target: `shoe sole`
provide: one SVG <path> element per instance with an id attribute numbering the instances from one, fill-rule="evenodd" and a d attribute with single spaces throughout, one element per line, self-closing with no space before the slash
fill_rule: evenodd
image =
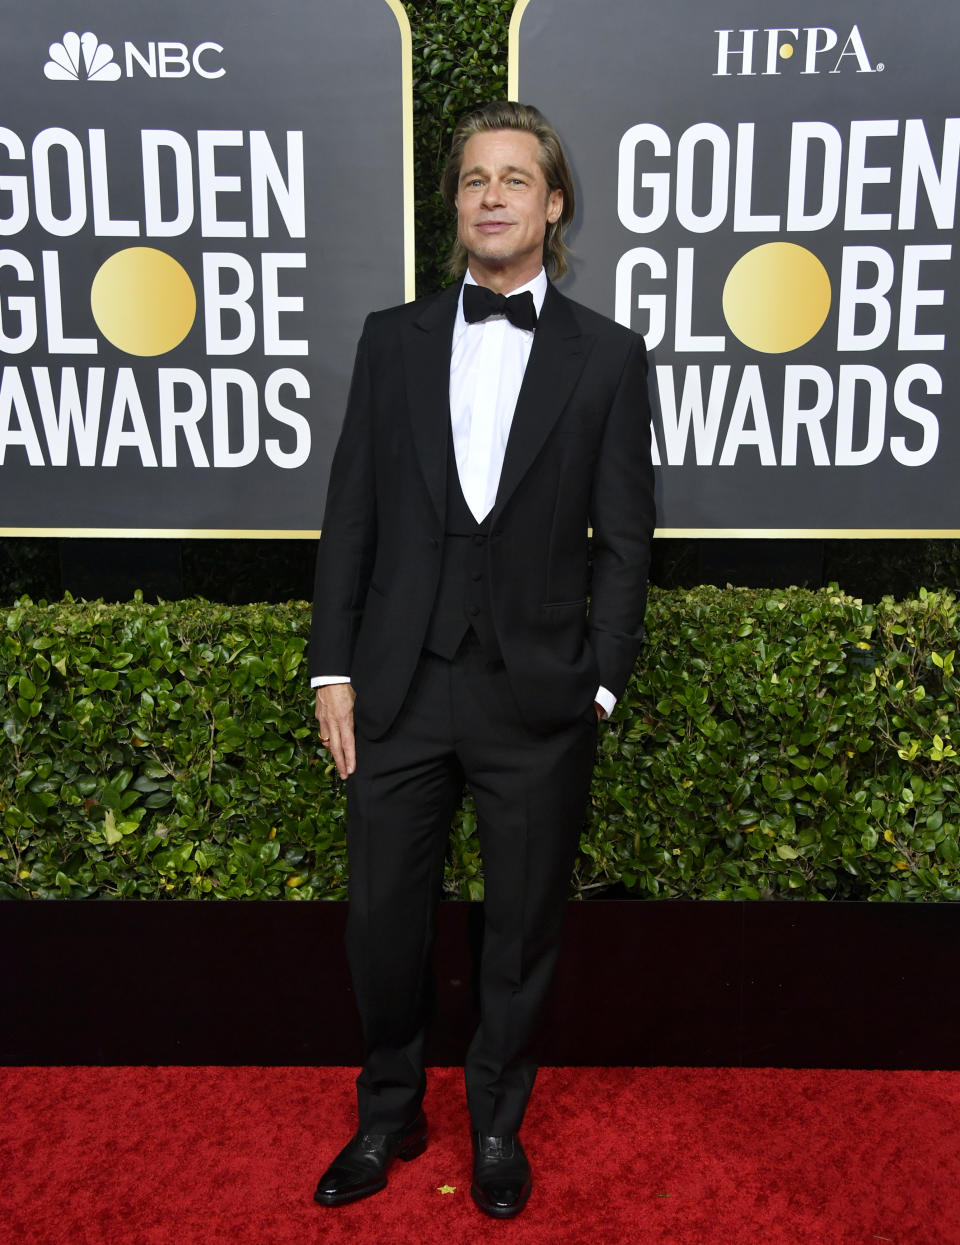
<path id="1" fill-rule="evenodd" d="M 488 1216 L 499 1219 L 507 1219 L 517 1216 L 524 1208 L 529 1198 L 533 1184 L 529 1184 L 516 1204 L 510 1207 L 498 1207 L 487 1201 L 476 1185 L 471 1185 L 471 1196 L 478 1208 Z"/>
<path id="2" fill-rule="evenodd" d="M 381 1180 L 371 1186 L 365 1186 L 359 1190 L 327 1194 L 316 1191 L 313 1199 L 317 1204 L 327 1206 L 338 1206 L 361 1200 L 382 1191 L 387 1185 L 387 1177 L 385 1173 Z M 410 1140 L 393 1158 L 406 1162 L 411 1161 L 424 1153 L 427 1145 L 427 1135 L 423 1134 Z"/>
<path id="3" fill-rule="evenodd" d="M 381 1181 L 371 1186 L 367 1186 L 360 1190 L 342 1193 L 330 1194 L 315 1192 L 314 1200 L 317 1204 L 330 1207 L 343 1205 L 372 1196 L 386 1188 L 387 1180 L 385 1176 Z"/>

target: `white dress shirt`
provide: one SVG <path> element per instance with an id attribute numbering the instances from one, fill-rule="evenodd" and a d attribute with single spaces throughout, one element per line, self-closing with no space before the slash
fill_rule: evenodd
<path id="1" fill-rule="evenodd" d="M 466 503 L 479 523 L 493 507 L 502 470 L 507 442 L 535 331 L 515 327 L 504 315 L 496 315 L 470 325 L 463 316 L 463 296 L 461 287 L 453 333 L 449 389 L 452 436 L 459 479 Z M 539 318 L 549 283 L 542 268 L 535 278 L 509 294 L 530 291 Z M 596 700 L 608 715 L 617 700 L 605 687 L 598 688 Z M 348 676 L 322 676 L 311 679 L 311 687 L 349 682 Z M 463 284 L 477 284 L 468 270 Z"/>
<path id="2" fill-rule="evenodd" d="M 515 327 L 503 314 L 470 325 L 464 318 L 462 287 L 452 340 L 449 395 L 453 441 L 459 478 L 465 500 L 478 523 L 493 509 L 502 469 L 508 436 L 534 338 L 534 331 Z M 531 292 L 538 317 L 547 292 L 547 279 L 543 268 L 533 280 L 509 293 Z M 468 271 L 463 284 L 477 284 Z"/>

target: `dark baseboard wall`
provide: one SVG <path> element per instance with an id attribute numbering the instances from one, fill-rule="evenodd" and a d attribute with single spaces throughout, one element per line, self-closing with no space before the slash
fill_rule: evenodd
<path id="1" fill-rule="evenodd" d="M 57 600 L 65 590 L 80 598 L 126 601 L 139 589 L 147 602 L 197 596 L 225 603 L 313 599 L 314 540 L 221 539 L 141 539 L 0 537 L 0 601 L 10 605 L 25 593 L 36 599 Z M 957 589 L 960 584 L 960 541 L 948 539 L 692 539 L 655 538 L 651 582 L 663 588 L 686 588 L 706 584 L 779 589 L 791 585 L 814 588 L 836 582 L 843 591 L 872 602 L 889 593 L 898 598 L 914 595 L 920 587 Z"/>
<path id="2" fill-rule="evenodd" d="M 544 1064 L 933 1068 L 960 1069 L 960 1004 L 954 982 L 960 951 L 960 914 L 953 905 L 596 901 L 569 905 L 565 948 L 544 1036 Z M 337 903 L 0 901 L 0 992 L 6 1017 L 0 1029 L 0 1064 L 212 1064 L 351 1065 L 360 1060 L 360 1037 L 342 945 L 346 906 Z M 436 954 L 436 997 L 427 1056 L 433 1065 L 460 1064 L 474 1025 L 473 967 L 482 939 L 482 906 L 450 902 L 441 905 Z"/>

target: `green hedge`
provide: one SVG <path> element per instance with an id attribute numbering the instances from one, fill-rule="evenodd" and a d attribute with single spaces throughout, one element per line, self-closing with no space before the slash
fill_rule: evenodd
<path id="1" fill-rule="evenodd" d="M 576 891 L 593 894 L 614 883 L 639 896 L 731 898 L 960 899 L 958 760 L 957 602 L 949 593 L 924 593 L 916 600 L 865 605 L 837 592 L 694 589 L 653 592 L 648 615 L 649 639 L 636 679 L 601 734 L 591 813 L 576 868 Z M 0 780 L 0 894 L 9 897 L 171 897 L 342 898 L 346 873 L 342 789 L 316 739 L 303 665 L 309 613 L 305 605 L 223 607 L 196 600 L 162 605 L 24 601 L 4 612 L 0 669 L 5 692 Z M 481 897 L 482 875 L 469 800 L 453 828 L 447 882 L 452 893 Z"/>
<path id="2" fill-rule="evenodd" d="M 507 95 L 507 47 L 513 0 L 419 0 L 405 5 L 412 31 L 415 210 L 417 230 L 416 269 L 418 294 L 428 293 L 449 281 L 445 266 L 453 234 L 450 212 L 443 205 L 439 184 L 455 125 L 461 116 L 483 103 Z"/>

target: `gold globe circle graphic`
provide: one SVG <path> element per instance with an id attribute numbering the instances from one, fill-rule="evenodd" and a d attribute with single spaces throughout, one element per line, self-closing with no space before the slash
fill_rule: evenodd
<path id="1" fill-rule="evenodd" d="M 823 325 L 829 311 L 831 300 L 830 279 L 822 263 L 812 252 L 794 243 L 778 242 L 760 245 L 743 255 L 729 272 L 723 290 L 723 312 L 730 330 L 747 347 L 762 353 L 777 354 L 795 350 L 813 338 Z"/>
<path id="2" fill-rule="evenodd" d="M 180 263 L 165 252 L 149 247 L 132 247 L 117 252 L 103 263 L 94 278 L 91 289 L 91 309 L 98 328 L 106 339 L 125 353 L 146 357 L 167 353 L 182 342 L 192 327 L 196 313 L 196 294 L 189 276 Z"/>

